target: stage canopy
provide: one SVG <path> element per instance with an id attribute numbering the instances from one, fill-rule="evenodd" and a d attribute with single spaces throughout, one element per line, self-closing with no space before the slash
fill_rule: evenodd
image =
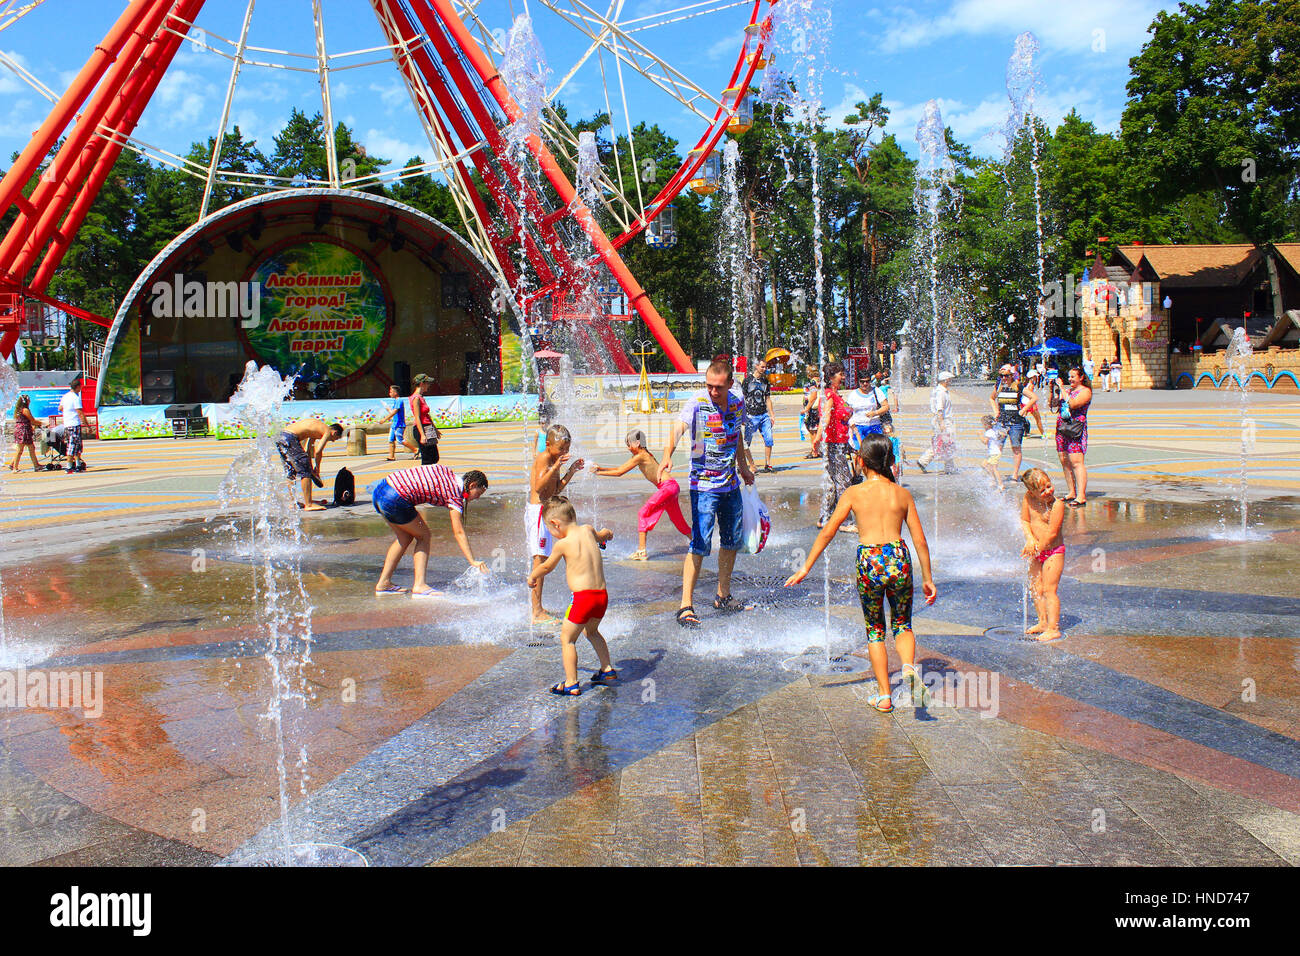
<path id="1" fill-rule="evenodd" d="M 386 395 L 390 383 L 409 395 L 411 377 L 422 372 L 432 377 L 437 394 L 501 393 L 503 348 L 518 360 L 517 326 L 511 312 L 499 317 L 493 303 L 510 303 L 487 264 L 449 227 L 406 205 L 355 190 L 305 189 L 261 195 L 226 207 L 182 233 L 158 254 L 127 293 L 110 329 L 99 391 L 101 405 L 224 402 L 238 384 L 249 359 L 298 376 L 297 398 L 362 398 Z"/>

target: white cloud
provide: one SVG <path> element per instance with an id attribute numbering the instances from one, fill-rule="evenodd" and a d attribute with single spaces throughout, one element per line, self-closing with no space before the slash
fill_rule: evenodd
<path id="1" fill-rule="evenodd" d="M 7 63 L 0 67 L 0 94 L 15 94 L 24 92 L 31 89 L 28 82 L 10 68 Z M 4 50 L 4 54 L 20 66 L 30 72 L 30 65 L 23 55 L 14 50 Z"/>
<path id="2" fill-rule="evenodd" d="M 1034 32 L 1046 49 L 1076 52 L 1092 52 L 1098 31 L 1107 51 L 1134 52 L 1145 40 L 1147 27 L 1158 10 L 1175 8 L 1177 4 L 1143 0 L 1091 0 L 1083 5 L 1037 0 L 955 0 L 945 13 L 931 17 L 918 17 L 912 8 L 896 7 L 883 16 L 887 25 L 877 44 L 883 53 L 924 46 L 949 37 L 1018 34 L 1027 30 Z"/>
<path id="3" fill-rule="evenodd" d="M 373 83 L 369 84 L 369 90 L 378 94 L 379 98 L 385 109 L 390 112 L 405 105 L 407 108 L 411 108 L 411 102 L 410 95 L 404 82 L 395 80 L 385 84 Z"/>
<path id="4" fill-rule="evenodd" d="M 1009 112 L 1009 100 L 1003 95 L 989 95 L 973 105 L 959 99 L 938 98 L 942 119 L 957 140 L 970 146 L 977 155 L 1000 156 L 1005 148 L 1005 129 Z M 1055 129 L 1072 108 L 1084 119 L 1093 122 L 1103 133 L 1118 130 L 1120 111 L 1104 103 L 1092 90 L 1072 88 L 1041 94 L 1037 100 L 1036 113 L 1051 129 Z M 923 113 L 927 101 L 905 103 L 895 100 L 885 100 L 884 104 L 891 110 L 887 131 L 893 133 L 907 152 L 915 153 L 915 128 Z"/>
<path id="5" fill-rule="evenodd" d="M 427 143 L 422 146 L 396 138 L 384 131 L 372 128 L 366 131 L 365 135 L 358 138 L 365 147 L 368 155 L 389 159 L 395 167 L 400 168 L 408 159 L 416 155 L 423 155 L 427 162 L 430 158 L 430 150 Z"/>
<path id="6" fill-rule="evenodd" d="M 169 127 L 184 126 L 188 127 L 198 124 L 204 116 L 209 97 L 215 90 L 214 85 L 196 74 L 180 69 L 172 69 L 165 75 L 151 102 L 164 108 L 161 114 L 153 112 L 154 118 L 164 118 L 164 125 Z M 217 115 L 212 115 L 214 127 Z"/>
<path id="7" fill-rule="evenodd" d="M 724 59 L 733 64 L 738 56 L 744 42 L 744 32 L 726 34 L 709 46 L 704 54 L 705 59 L 712 62 Z"/>

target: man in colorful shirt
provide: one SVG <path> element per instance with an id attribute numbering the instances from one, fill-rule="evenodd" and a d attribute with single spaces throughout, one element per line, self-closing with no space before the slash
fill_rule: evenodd
<path id="1" fill-rule="evenodd" d="M 743 455 L 737 456 L 745 419 L 744 402 L 729 391 L 734 380 L 730 363 L 715 360 L 705 373 L 705 390 L 685 403 L 664 452 L 657 479 L 662 483 L 670 477 L 673 453 L 681 436 L 689 430 L 692 440 L 690 490 L 692 517 L 692 540 L 684 562 L 682 599 L 677 621 L 684 627 L 698 627 L 700 623 L 693 606 L 693 592 L 704 559 L 711 551 L 714 526 L 719 531 L 718 588 L 713 607 L 726 613 L 748 609 L 733 599 L 730 592 L 732 572 L 742 536 L 742 504 L 738 478 L 751 485 L 755 479 Z"/>

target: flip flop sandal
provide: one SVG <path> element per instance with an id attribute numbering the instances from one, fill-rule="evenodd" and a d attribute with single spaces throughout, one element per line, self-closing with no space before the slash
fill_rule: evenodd
<path id="1" fill-rule="evenodd" d="M 412 598 L 421 599 L 434 599 L 444 597 L 443 593 L 436 590 L 432 589 L 420 592 L 412 591 L 411 594 Z"/>
<path id="2" fill-rule="evenodd" d="M 908 686 L 911 694 L 914 707 L 927 707 L 930 703 L 930 695 L 929 690 L 924 683 L 918 670 L 914 665 L 904 665 L 902 672 L 903 679 Z"/>
<path id="3" fill-rule="evenodd" d="M 378 588 L 374 589 L 374 593 L 378 596 L 383 596 L 401 594 L 406 594 L 408 589 L 395 585 L 390 585 L 382 589 Z"/>
<path id="4" fill-rule="evenodd" d="M 727 613 L 738 613 L 753 609 L 754 605 L 747 605 L 741 602 L 737 602 L 732 595 L 723 596 L 719 595 L 715 597 L 712 605 L 714 609 Z"/>
<path id="5" fill-rule="evenodd" d="M 892 700 L 888 694 L 877 693 L 867 698 L 866 702 L 874 709 L 882 713 L 890 713 L 894 710 Z"/>
<path id="6" fill-rule="evenodd" d="M 606 686 L 619 680 L 618 672 L 612 668 L 610 670 L 604 671 L 598 671 L 594 673 L 590 680 L 591 685 L 599 685 Z"/>
<path id="7" fill-rule="evenodd" d="M 561 623 L 560 619 L 553 617 L 547 617 L 542 619 L 532 621 L 532 626 L 538 628 L 551 628 L 557 626 Z"/>
<path id="8" fill-rule="evenodd" d="M 549 689 L 550 693 L 560 696 L 568 696 L 573 697 L 580 696 L 580 681 L 576 681 L 571 685 L 566 685 L 561 681 Z"/>
<path id="9" fill-rule="evenodd" d="M 692 605 L 678 610 L 676 617 L 677 622 L 681 627 L 695 629 L 700 627 L 701 623 Z"/>
<path id="10" fill-rule="evenodd" d="M 636 561 L 648 561 L 648 552 L 644 549 L 638 549 L 629 556 L 629 560 Z"/>

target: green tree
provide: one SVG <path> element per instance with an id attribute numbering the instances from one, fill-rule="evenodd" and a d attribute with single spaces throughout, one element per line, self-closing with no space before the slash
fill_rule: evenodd
<path id="1" fill-rule="evenodd" d="M 1157 14 L 1149 30 L 1151 37 L 1130 63 L 1131 75 L 1122 126 L 1124 143 L 1134 166 L 1135 186 L 1146 199 L 1143 211 L 1150 214 L 1193 197 L 1203 197 L 1187 211 L 1210 215 L 1214 221 L 1197 223 L 1195 239 L 1214 241 L 1241 236 L 1257 242 L 1281 239 L 1295 231 L 1295 198 L 1300 159 L 1300 0 L 1207 0 L 1203 4 L 1181 3 L 1177 12 Z"/>

